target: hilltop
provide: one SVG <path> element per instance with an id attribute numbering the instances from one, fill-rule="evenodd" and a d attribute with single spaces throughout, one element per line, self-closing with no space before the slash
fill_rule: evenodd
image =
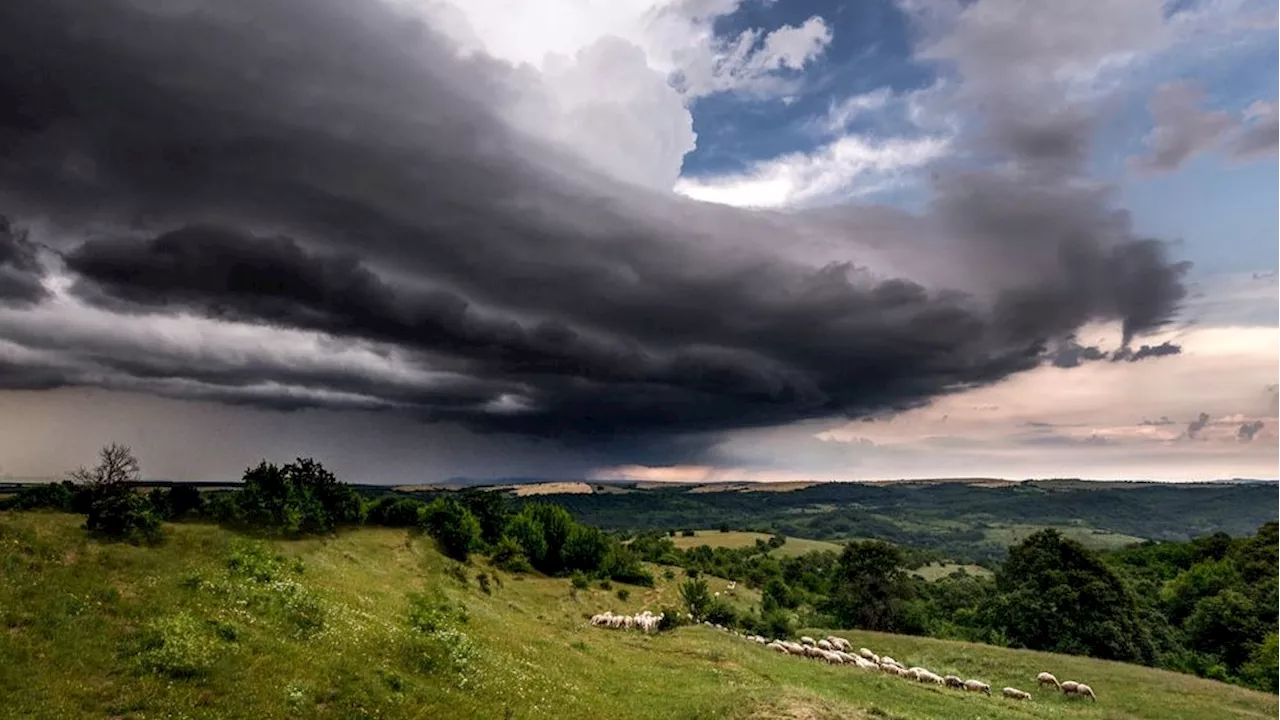
<path id="1" fill-rule="evenodd" d="M 779 655 L 719 631 L 697 625 L 651 636 L 588 627 L 587 616 L 605 609 L 629 613 L 675 603 L 675 582 L 656 568 L 654 588 L 622 585 L 576 589 L 565 579 L 503 573 L 477 557 L 466 567 L 439 555 L 430 540 L 406 530 L 372 527 L 295 541 L 255 541 L 206 523 L 167 525 L 165 543 L 157 548 L 98 543 L 79 530 L 82 517 L 54 513 L 0 513 L 0 714 L 4 718 L 490 717 L 495 718 L 897 718 L 901 720 L 1053 717 L 1181 720 L 1276 717 L 1277 697 L 1198 678 L 1138 666 L 922 638 L 841 630 L 850 640 L 911 663 L 1032 691 L 1030 705 L 917 685 L 906 681 Z M 1093 684 L 1100 703 L 1071 702 L 1033 688 L 1034 673 L 1045 670 Z M 423 624 L 451 633 L 445 646 L 424 645 Z M 736 603 L 756 602 L 751 593 L 739 593 Z"/>

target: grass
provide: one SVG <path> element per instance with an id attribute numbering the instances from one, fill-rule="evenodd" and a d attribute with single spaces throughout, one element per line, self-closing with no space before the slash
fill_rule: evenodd
<path id="1" fill-rule="evenodd" d="M 684 549 L 705 545 L 716 547 L 736 548 L 753 546 L 757 539 L 766 542 L 772 537 L 768 534 L 742 531 L 721 532 L 717 530 L 695 530 L 695 537 L 688 537 L 678 534 L 672 540 L 677 548 Z M 797 556 L 808 552 L 828 550 L 838 552 L 843 548 L 840 543 L 792 537 L 787 537 L 784 545 L 774 550 L 771 554 L 786 556 Z"/>
<path id="2" fill-rule="evenodd" d="M 1072 538 L 1093 549 L 1114 549 L 1141 542 L 1145 539 L 1135 536 L 1084 527 L 1068 526 L 1053 526 L 1065 536 Z M 1011 546 L 1021 542 L 1029 535 L 1047 526 L 1029 525 L 1010 525 L 987 529 L 985 533 L 987 540 L 1006 546 Z"/>
<path id="3" fill-rule="evenodd" d="M 991 571 L 979 565 L 969 565 L 950 563 L 931 563 L 912 571 L 912 573 L 921 577 L 927 581 L 933 582 L 949 575 L 958 570 L 962 570 L 971 575 L 982 576 L 988 576 L 992 575 Z"/>
<path id="4" fill-rule="evenodd" d="M 656 719 L 895 718 L 901 720 L 1050 718 L 1195 720 L 1213 718 L 1276 718 L 1277 697 L 1197 678 L 1123 664 L 927 639 L 849 631 L 840 633 L 856 643 L 932 669 L 1028 689 L 1036 697 L 1029 705 L 912 684 L 902 680 L 780 655 L 701 625 L 652 636 L 591 628 L 586 618 L 609 607 L 619 613 L 673 602 L 681 573 L 651 589 L 633 587 L 626 603 L 602 588 L 572 591 L 568 580 L 499 573 L 481 563 L 458 571 L 425 540 L 401 530 L 367 528 L 327 538 L 254 544 L 214 526 L 189 524 L 166 526 L 167 542 L 156 549 L 102 544 L 86 539 L 75 516 L 39 513 L 0 513 L 0 718 L 652 718 Z M 1040 669 L 1092 684 L 1099 703 L 1069 702 L 1030 686 Z M 482 569 L 494 579 L 490 595 L 481 592 L 474 577 Z"/>

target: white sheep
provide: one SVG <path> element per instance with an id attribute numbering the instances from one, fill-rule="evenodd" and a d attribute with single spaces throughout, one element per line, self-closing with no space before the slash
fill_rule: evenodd
<path id="1" fill-rule="evenodd" d="M 871 670 L 877 670 L 880 668 L 877 664 L 859 656 L 853 656 L 855 659 L 855 663 L 860 669 Z"/>
<path id="2" fill-rule="evenodd" d="M 1036 678 L 1037 686 L 1042 687 L 1046 685 L 1053 685 L 1055 688 L 1060 689 L 1061 685 L 1054 675 L 1048 672 L 1040 672 Z"/>
<path id="3" fill-rule="evenodd" d="M 1085 684 L 1072 681 L 1065 681 L 1061 683 L 1061 689 L 1065 696 L 1089 697 L 1096 702 L 1096 696 L 1090 687 Z"/>
<path id="4" fill-rule="evenodd" d="M 917 673 L 917 680 L 922 683 L 929 683 L 939 685 L 945 685 L 944 678 L 930 671 L 926 670 L 925 671 Z"/>
<path id="5" fill-rule="evenodd" d="M 898 676 L 905 676 L 906 670 L 897 665 L 882 663 L 879 667 L 882 672 Z M 864 660 L 863 662 L 868 662 Z"/>
<path id="6" fill-rule="evenodd" d="M 811 646 L 816 644 L 813 638 L 807 636 L 803 636 L 799 639 L 801 644 Z"/>
<path id="7" fill-rule="evenodd" d="M 827 651 L 833 651 L 835 648 L 831 642 L 825 639 L 817 640 L 816 646 L 820 648 Z"/>
<path id="8" fill-rule="evenodd" d="M 890 656 L 884 655 L 880 657 L 880 663 L 882 664 L 889 663 L 887 664 L 902 666 L 893 658 Z"/>
<path id="9" fill-rule="evenodd" d="M 878 655 L 866 648 L 860 648 L 857 653 L 864 658 L 878 664 L 880 659 Z"/>
<path id="10" fill-rule="evenodd" d="M 958 689 L 963 689 L 964 685 L 964 681 L 960 677 L 953 675 L 947 675 L 943 677 L 943 681 L 946 686 Z"/>
<path id="11" fill-rule="evenodd" d="M 971 679 L 964 682 L 964 690 L 971 692 L 982 692 L 990 696 L 991 694 L 991 689 L 988 684 L 974 679 Z"/>
<path id="12" fill-rule="evenodd" d="M 1002 689 L 1002 695 L 1005 697 L 1017 700 L 1031 700 L 1031 694 L 1012 687 L 1006 687 Z"/>
<path id="13" fill-rule="evenodd" d="M 772 650 L 784 654 L 788 654 L 788 649 L 779 643 L 775 642 L 766 645 L 767 648 Z"/>

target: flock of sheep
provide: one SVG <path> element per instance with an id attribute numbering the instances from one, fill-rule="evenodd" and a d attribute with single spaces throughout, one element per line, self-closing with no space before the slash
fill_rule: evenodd
<path id="1" fill-rule="evenodd" d="M 990 696 L 992 692 L 989 684 L 975 679 L 966 680 L 954 675 L 941 676 L 923 667 L 907 667 L 887 655 L 881 656 L 866 648 L 860 648 L 854 653 L 850 641 L 833 635 L 817 640 L 808 636 L 801 637 L 798 642 L 783 640 L 770 640 L 758 635 L 743 635 L 720 625 L 704 622 L 706 626 L 730 633 L 783 654 L 822 660 L 830 664 L 851 665 L 864 670 L 880 672 L 926 684 L 931 684 L 971 692 L 980 692 Z M 613 629 L 637 629 L 648 634 L 656 630 L 664 616 L 646 610 L 634 615 L 617 615 L 609 611 L 591 616 L 591 626 Z M 1042 672 L 1036 676 L 1037 688 L 1051 685 L 1069 697 L 1087 697 L 1096 701 L 1096 695 L 1089 685 L 1073 681 L 1059 682 L 1052 673 Z M 1010 686 L 1000 690 L 1004 697 L 1016 700 L 1031 700 L 1030 693 Z"/>
<path id="2" fill-rule="evenodd" d="M 980 692 L 990 696 L 992 692 L 989 684 L 975 679 L 966 680 L 954 675 L 941 676 L 923 667 L 906 667 L 892 657 L 879 655 L 866 648 L 860 648 L 854 654 L 850 641 L 833 635 L 819 640 L 803 635 L 798 643 L 785 640 L 770 640 L 758 635 L 745 635 L 745 639 L 780 653 L 821 660 L 831 664 L 852 665 L 861 669 L 882 672 L 922 683 L 942 686 L 970 692 Z M 1096 701 L 1095 693 L 1087 684 L 1071 681 L 1060 682 L 1049 672 L 1041 672 L 1036 679 L 1038 686 L 1053 685 L 1069 697 L 1088 697 Z M 1031 700 L 1030 693 L 1011 687 L 1004 687 L 1000 693 L 1005 697 L 1016 700 Z M 738 634 L 721 626 L 703 623 L 718 629 Z"/>
<path id="3" fill-rule="evenodd" d="M 616 615 L 609 611 L 592 616 L 590 622 L 592 626 L 614 629 L 637 629 L 647 633 L 656 631 L 665 614 L 660 613 L 656 615 L 646 610 L 636 615 Z"/>

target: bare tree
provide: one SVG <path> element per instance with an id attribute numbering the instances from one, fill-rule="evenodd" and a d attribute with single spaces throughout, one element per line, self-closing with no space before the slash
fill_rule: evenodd
<path id="1" fill-rule="evenodd" d="M 100 450 L 98 465 L 92 468 L 82 467 L 69 473 L 69 480 L 85 486 L 94 491 L 120 489 L 139 479 L 140 473 L 139 461 L 128 446 L 117 443 L 111 443 Z"/>

